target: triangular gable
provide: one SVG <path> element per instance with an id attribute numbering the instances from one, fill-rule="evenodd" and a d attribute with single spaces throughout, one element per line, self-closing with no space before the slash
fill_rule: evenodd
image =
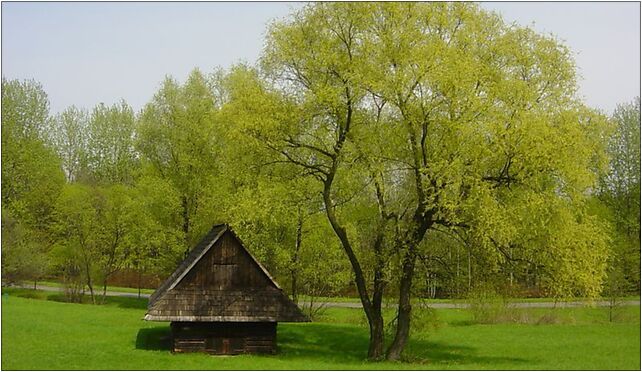
<path id="1" fill-rule="evenodd" d="M 272 276 L 271 276 L 267 270 L 245 247 L 245 245 L 241 240 L 234 232 L 233 230 L 229 229 L 229 231 L 234 237 L 238 242 L 241 248 L 248 254 L 250 258 L 266 276 L 269 280 L 276 288 L 281 289 L 282 289 Z"/>
<path id="2" fill-rule="evenodd" d="M 197 254 L 195 254 L 193 259 L 187 264 L 185 268 L 180 271 L 178 269 L 179 274 L 177 277 L 170 285 L 167 289 L 167 291 L 172 290 L 196 265 L 209 251 L 215 244 L 223 235 L 227 231 L 227 227 L 220 230 L 215 237 L 209 241 L 205 240 L 204 248 L 197 251 Z"/>
<path id="3" fill-rule="evenodd" d="M 210 231 L 196 246 L 179 265 L 175 271 L 164 281 L 150 297 L 149 302 L 149 307 L 151 307 L 161 295 L 173 288 L 191 268 L 214 244 L 227 229 L 226 224 L 218 224 L 213 226 Z"/>
<path id="4" fill-rule="evenodd" d="M 150 297 L 149 304 L 150 309 L 156 301 L 166 293 L 175 288 L 190 272 L 198 264 L 200 260 L 208 254 L 210 250 L 225 233 L 229 232 L 238 243 L 238 248 L 246 254 L 257 268 L 263 273 L 272 286 L 280 290 L 281 288 L 268 272 L 245 247 L 243 243 L 233 231 L 225 224 L 217 224 L 210 231 L 192 251 L 188 255 L 181 263 L 178 267 L 159 287 Z"/>
<path id="5" fill-rule="evenodd" d="M 309 320 L 300 310 L 295 303 L 290 300 L 266 270 L 246 248 L 241 241 L 227 225 L 221 224 L 214 227 L 188 255 L 169 278 L 158 288 L 150 298 L 146 320 L 161 321 L 235 322 L 244 321 L 277 322 L 281 321 L 294 322 L 305 322 Z"/>

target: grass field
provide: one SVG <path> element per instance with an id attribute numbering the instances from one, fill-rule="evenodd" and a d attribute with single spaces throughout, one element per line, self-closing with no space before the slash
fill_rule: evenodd
<path id="1" fill-rule="evenodd" d="M 519 318 L 528 323 L 547 323 L 543 324 L 475 324 L 470 310 L 440 309 L 418 319 L 416 330 L 407 350 L 407 361 L 398 363 L 374 363 L 364 361 L 368 338 L 360 309 L 328 309 L 317 322 L 302 324 L 279 324 L 278 331 L 279 354 L 271 356 L 249 356 L 217 357 L 200 354 L 171 354 L 167 348 L 168 324 L 142 321 L 146 306 L 146 299 L 110 297 L 107 305 L 70 304 L 61 302 L 61 294 L 19 289 L 2 289 L 2 369 L 158 369 L 162 370 L 237 369 L 544 369 L 587 369 L 608 370 L 619 369 L 640 370 L 640 306 L 621 308 L 617 322 L 609 323 L 605 308 L 522 309 Z"/>

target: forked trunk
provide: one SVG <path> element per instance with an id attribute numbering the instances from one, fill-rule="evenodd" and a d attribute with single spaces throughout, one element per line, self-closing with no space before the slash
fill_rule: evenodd
<path id="1" fill-rule="evenodd" d="M 87 281 L 87 285 L 90 291 L 90 295 L 92 303 L 96 304 L 91 276 L 91 272 L 89 264 L 87 257 L 85 257 L 85 273 Z"/>
<path id="2" fill-rule="evenodd" d="M 373 318 L 370 324 L 370 342 L 368 356 L 370 360 L 379 360 L 385 358 L 384 344 L 385 346 L 384 323 L 382 313 L 382 303 L 384 291 L 386 283 L 384 279 L 384 272 L 385 261 L 383 253 L 384 235 L 384 229 L 383 226 L 377 230 L 377 235 L 374 244 L 374 248 L 376 260 L 376 264 L 374 270 L 374 281 L 372 301 L 372 308 Z"/>
<path id="3" fill-rule="evenodd" d="M 384 355 L 384 325 L 383 318 L 381 313 L 381 309 L 379 307 L 378 311 L 375 309 L 373 309 L 373 319 L 369 321 L 370 331 L 370 337 L 368 353 L 368 359 L 373 360 L 379 360 L 383 359 Z"/>
<path id="4" fill-rule="evenodd" d="M 339 239 L 352 267 L 354 275 L 355 282 L 360 299 L 369 324 L 370 334 L 370 342 L 368 354 L 368 359 L 375 360 L 381 359 L 384 355 L 383 350 L 383 318 L 381 312 L 381 301 L 371 301 L 368 292 L 364 275 L 359 261 L 353 249 L 345 229 L 337 220 L 330 197 L 330 186 L 333 179 L 329 179 L 325 184 L 323 196 L 327 217 L 335 233 Z M 376 293 L 378 290 L 383 291 L 383 285 L 376 286 L 373 298 L 381 298 L 381 293 Z"/>
<path id="5" fill-rule="evenodd" d="M 399 302 L 396 333 L 393 341 L 388 350 L 387 355 L 387 360 L 399 360 L 408 340 L 410 332 L 411 316 L 412 307 L 411 304 L 411 292 L 416 256 L 414 249 L 409 249 L 405 256 L 403 265 L 399 291 Z"/>

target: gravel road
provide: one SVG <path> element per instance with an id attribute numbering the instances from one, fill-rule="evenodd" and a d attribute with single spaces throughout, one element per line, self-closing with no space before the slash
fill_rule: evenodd
<path id="1" fill-rule="evenodd" d="M 556 302 L 544 302 L 513 302 L 508 304 L 508 306 L 519 308 L 540 308 L 563 307 L 580 307 L 590 305 L 591 303 L 584 301 Z M 471 305 L 464 302 L 449 302 L 447 303 L 429 303 L 428 306 L 434 308 L 448 309 L 467 308 Z M 355 302 L 329 302 L 321 304 L 324 306 L 342 308 L 362 308 L 361 303 Z M 107 291 L 107 296 L 115 296 L 130 297 L 134 298 L 138 297 L 138 293 L 131 293 L 111 291 Z M 62 288 L 37 285 L 37 290 L 61 292 Z M 619 302 L 618 305 L 640 305 L 640 300 L 629 300 Z M 591 305 L 601 306 L 609 306 L 609 301 L 595 301 Z M 33 285 L 24 285 L 18 287 L 33 289 Z M 151 295 L 142 293 L 140 297 L 147 298 Z M 102 289 L 95 292 L 102 294 Z M 396 307 L 396 305 L 390 305 L 390 307 Z M 302 305 L 303 301 L 298 304 Z"/>

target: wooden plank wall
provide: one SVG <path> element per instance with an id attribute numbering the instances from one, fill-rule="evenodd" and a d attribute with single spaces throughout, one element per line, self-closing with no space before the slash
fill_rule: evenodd
<path id="1" fill-rule="evenodd" d="M 176 288 L 187 288 L 187 287 L 216 290 L 225 290 L 255 288 L 264 288 L 272 285 L 270 281 L 259 267 L 258 267 L 251 258 L 240 246 L 237 240 L 227 231 L 215 244 L 209 251 L 183 279 Z"/>
<path id="2" fill-rule="evenodd" d="M 194 265 L 174 288 L 162 294 L 148 310 L 148 315 L 156 320 L 183 321 L 256 321 L 263 322 L 286 321 L 307 321 L 304 315 L 270 279 L 238 241 L 232 232 L 223 233 L 214 244 Z M 187 262 L 194 262 L 203 250 L 194 249 L 189 255 L 194 255 L 193 260 Z M 189 267 L 187 263 L 184 268 L 176 272 L 183 272 Z M 217 233 L 213 228 L 211 234 Z"/>
<path id="3" fill-rule="evenodd" d="M 273 322 L 172 322 L 171 324 L 174 352 L 204 352 L 214 354 L 231 355 L 249 353 L 276 353 L 276 329 L 277 323 Z"/>

